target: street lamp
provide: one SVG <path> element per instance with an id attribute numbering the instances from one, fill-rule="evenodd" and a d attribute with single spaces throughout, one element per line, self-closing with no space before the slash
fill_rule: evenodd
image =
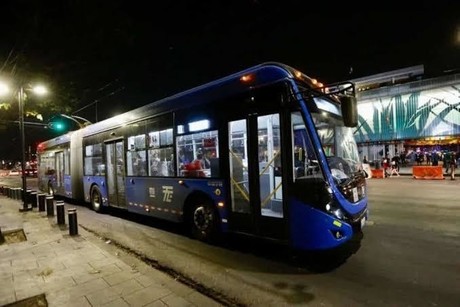
<path id="1" fill-rule="evenodd" d="M 26 161 L 25 163 L 26 158 L 25 147 L 25 140 L 24 117 L 24 103 L 26 98 L 23 85 L 21 86 L 18 93 L 19 112 L 20 118 L 20 124 L 21 142 L 22 162 L 21 160 L 22 176 L 22 189 L 23 193 L 22 194 L 23 208 L 27 208 L 26 197 L 27 186 L 26 179 L 25 169 Z M 41 96 L 47 94 L 46 87 L 39 85 L 32 87 L 28 88 L 34 93 Z"/>
<path id="2" fill-rule="evenodd" d="M 22 194 L 23 208 L 27 208 L 26 197 L 27 185 L 26 181 L 25 168 L 26 163 L 25 142 L 24 113 L 24 104 L 26 97 L 25 91 L 26 89 L 38 95 L 44 95 L 48 92 L 45 87 L 40 85 L 36 85 L 38 86 L 24 88 L 24 86 L 20 86 L 18 93 L 19 118 L 19 127 L 21 139 L 21 165 L 22 173 L 21 171 L 22 179 Z M 9 92 L 9 88 L 5 83 L 0 83 L 0 94 L 5 94 Z"/>

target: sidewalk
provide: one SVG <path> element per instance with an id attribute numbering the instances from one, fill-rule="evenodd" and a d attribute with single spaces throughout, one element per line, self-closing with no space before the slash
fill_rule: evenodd
<path id="1" fill-rule="evenodd" d="M 56 217 L 47 217 L 45 212 L 38 212 L 35 207 L 32 211 L 20 212 L 22 202 L 0 195 L 0 229 L 8 241 L 0 245 L 0 306 L 105 306 L 221 306 L 213 300 L 173 279 L 168 275 L 152 268 L 140 260 L 79 227 L 77 235 L 70 235 L 66 216 L 66 225 L 57 225 Z M 18 302 L 42 294 L 33 305 Z M 26 236 L 21 238 L 21 228 Z"/>

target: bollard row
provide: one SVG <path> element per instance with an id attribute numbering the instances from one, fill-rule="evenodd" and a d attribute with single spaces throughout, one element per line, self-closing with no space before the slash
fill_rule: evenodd
<path id="1" fill-rule="evenodd" d="M 22 201 L 23 207 L 20 211 L 32 210 L 38 207 L 38 212 L 44 212 L 46 206 L 46 216 L 51 217 L 55 216 L 54 206 L 56 206 L 57 220 L 57 225 L 65 225 L 65 210 L 64 201 L 60 200 L 54 201 L 54 196 L 36 192 L 28 189 L 24 192 L 22 188 L 15 188 L 0 186 L 0 192 L 1 194 L 16 200 Z M 77 212 L 76 208 L 68 208 L 69 235 L 73 236 L 78 235 L 78 231 Z"/>

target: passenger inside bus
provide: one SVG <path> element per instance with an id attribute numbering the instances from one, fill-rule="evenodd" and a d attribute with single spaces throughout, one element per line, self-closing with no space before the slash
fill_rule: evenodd
<path id="1" fill-rule="evenodd" d="M 196 154 L 196 158 L 190 163 L 185 165 L 185 170 L 183 170 L 183 175 L 187 177 L 210 177 L 210 163 L 208 159 L 204 157 L 202 151 L 198 151 Z"/>

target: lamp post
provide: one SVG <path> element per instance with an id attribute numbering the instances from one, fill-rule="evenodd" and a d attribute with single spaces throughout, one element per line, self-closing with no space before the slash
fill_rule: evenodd
<path id="1" fill-rule="evenodd" d="M 22 188 L 23 192 L 22 195 L 23 207 L 27 209 L 26 198 L 27 185 L 25 172 L 26 158 L 25 144 L 24 109 L 24 105 L 26 97 L 25 92 L 24 86 L 20 86 L 17 93 L 19 113 L 19 127 L 21 146 L 21 164 Z M 39 95 L 43 95 L 47 93 L 46 87 L 40 86 L 34 86 L 36 87 L 27 88 Z M 0 96 L 9 92 L 9 88 L 6 83 L 0 82 Z"/>
<path id="2" fill-rule="evenodd" d="M 26 195 L 27 187 L 25 169 L 26 164 L 25 139 L 24 116 L 24 109 L 25 95 L 24 86 L 20 86 L 18 94 L 18 100 L 20 116 L 20 127 L 21 141 L 22 163 L 21 161 L 22 167 L 22 183 L 23 195 L 22 193 L 23 208 L 27 208 L 27 203 Z M 41 96 L 46 94 L 47 92 L 46 88 L 40 85 L 36 85 L 36 86 L 28 88 L 34 93 Z"/>
<path id="3" fill-rule="evenodd" d="M 21 155 L 22 159 L 21 161 L 21 165 L 22 173 L 21 171 L 22 181 L 22 196 L 23 208 L 27 208 L 26 197 L 26 193 L 27 187 L 25 171 L 25 140 L 24 117 L 24 88 L 21 86 L 18 93 L 19 115 L 19 127 L 21 139 Z"/>

